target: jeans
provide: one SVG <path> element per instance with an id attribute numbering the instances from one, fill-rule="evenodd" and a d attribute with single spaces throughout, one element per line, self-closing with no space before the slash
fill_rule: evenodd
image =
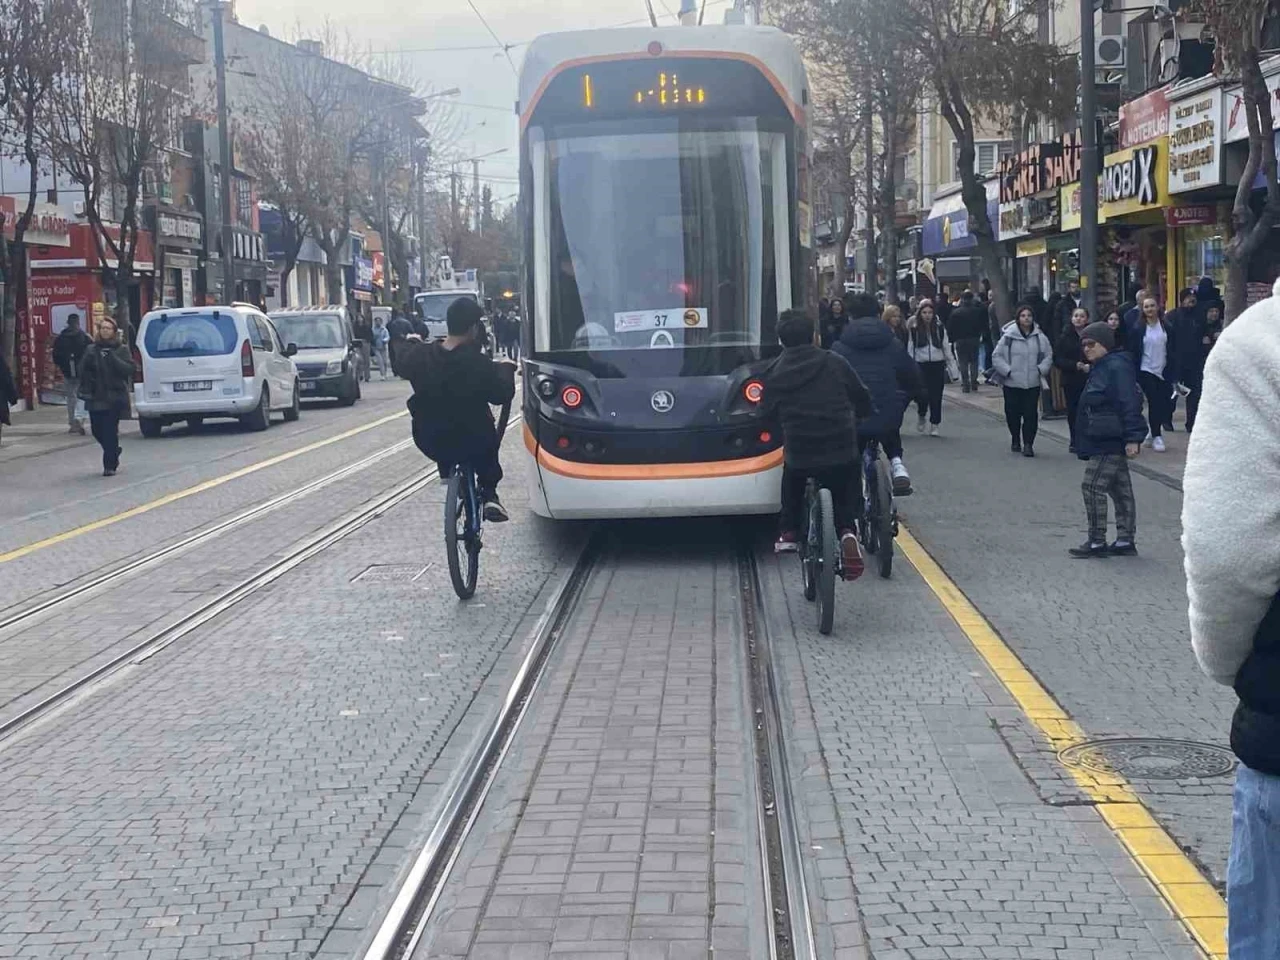
<path id="1" fill-rule="evenodd" d="M 103 449 L 103 470 L 114 470 L 118 468 L 121 450 L 119 444 L 119 423 L 120 415 L 118 410 L 107 410 L 103 411 L 90 411 L 91 431 L 94 438 Z"/>
<path id="2" fill-rule="evenodd" d="M 1173 410 L 1172 387 L 1166 380 L 1147 371 L 1140 370 L 1138 374 L 1139 385 L 1146 398 L 1149 429 L 1153 437 L 1161 437 L 1163 425 L 1171 419 Z"/>
<path id="3" fill-rule="evenodd" d="M 385 380 L 389 365 L 388 344 L 384 343 L 376 346 L 374 354 L 381 378 Z"/>
<path id="4" fill-rule="evenodd" d="M 1233 829 L 1227 874 L 1228 940 L 1230 960 L 1270 960 L 1280 956 L 1280 917 L 1276 914 L 1280 900 L 1280 777 L 1263 774 L 1241 764 L 1237 770 L 1232 819 Z"/>
<path id="5" fill-rule="evenodd" d="M 798 468 L 785 464 L 782 478 L 781 530 L 802 536 L 805 523 L 803 514 L 806 480 L 812 476 L 820 487 L 826 487 L 832 494 L 835 527 L 838 533 L 853 529 L 858 511 L 855 504 L 861 490 L 859 462 L 850 462 L 841 464 L 810 468 Z"/>
<path id="6" fill-rule="evenodd" d="M 917 402 L 919 418 L 924 419 L 927 410 L 931 424 L 940 424 L 942 420 L 942 398 L 946 367 L 945 361 L 931 361 L 919 363 L 926 388 L 927 402 Z"/>
<path id="7" fill-rule="evenodd" d="M 1089 542 L 1096 544 L 1107 542 L 1108 494 L 1115 503 L 1117 541 L 1133 543 L 1136 535 L 1136 506 L 1127 457 L 1123 454 L 1104 454 L 1092 457 L 1088 460 L 1082 484 L 1082 490 L 1089 530 Z"/>
<path id="8" fill-rule="evenodd" d="M 1003 390 L 1004 396 L 1004 408 L 1007 427 L 1014 443 L 1021 441 L 1025 446 L 1033 445 L 1038 429 L 1038 410 L 1041 390 L 1038 386 L 1025 389 L 1005 386 Z"/>
<path id="9" fill-rule="evenodd" d="M 978 357 L 981 341 L 977 338 L 970 339 L 966 338 L 955 341 L 956 353 L 959 365 L 960 378 L 965 392 L 976 388 L 980 368 Z"/>
<path id="10" fill-rule="evenodd" d="M 900 428 L 877 434 L 871 434 L 865 435 L 860 432 L 858 436 L 860 451 L 865 450 L 872 441 L 878 442 L 886 457 L 891 460 L 903 457 L 903 447 Z"/>
<path id="11" fill-rule="evenodd" d="M 475 438 L 470 448 L 442 449 L 422 426 L 422 421 L 415 421 L 412 430 L 415 444 L 423 454 L 435 461 L 443 478 L 448 478 L 456 464 L 467 462 L 475 472 L 477 483 L 484 500 L 494 494 L 504 475 L 499 461 L 499 445 L 495 434 Z"/>
<path id="12" fill-rule="evenodd" d="M 67 411 L 68 425 L 73 428 L 80 425 L 80 406 L 81 402 L 78 398 L 79 377 L 65 377 L 64 381 L 67 399 L 66 403 Z"/>

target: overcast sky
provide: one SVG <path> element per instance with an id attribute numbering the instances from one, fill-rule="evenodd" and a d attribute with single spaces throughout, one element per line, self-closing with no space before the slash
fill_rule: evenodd
<path id="1" fill-rule="evenodd" d="M 482 175 L 493 178 L 495 196 L 514 195 L 516 166 L 515 76 L 490 32 L 465 0 L 236 0 L 236 15 L 248 26 L 266 25 L 275 36 L 293 36 L 296 26 L 318 25 L 325 17 L 373 50 L 404 51 L 421 82 L 429 90 L 462 89 L 455 99 L 461 157 L 476 156 L 506 147 L 509 151 L 481 164 Z M 501 42 L 514 45 L 510 55 L 518 70 L 526 42 L 542 33 L 647 22 L 644 0 L 472 0 Z M 680 0 L 652 0 L 661 24 L 674 23 Z M 708 0 L 707 22 L 720 22 L 728 0 Z"/>

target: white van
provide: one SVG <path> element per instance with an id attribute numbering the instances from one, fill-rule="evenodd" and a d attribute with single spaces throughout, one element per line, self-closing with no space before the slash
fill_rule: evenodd
<path id="1" fill-rule="evenodd" d="M 286 421 L 297 420 L 300 414 L 299 375 L 292 357 L 298 351 L 295 344 L 285 344 L 267 316 L 248 304 L 155 309 L 144 316 L 138 333 L 134 396 L 142 436 L 157 437 L 165 425 L 182 420 L 194 428 L 206 418 L 235 418 L 252 431 L 268 429 L 271 411 L 282 411 Z"/>

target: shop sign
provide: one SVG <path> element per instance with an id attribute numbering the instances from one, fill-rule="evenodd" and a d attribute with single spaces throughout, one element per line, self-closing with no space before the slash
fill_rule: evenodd
<path id="1" fill-rule="evenodd" d="M 380 288 L 385 286 L 385 261 L 383 252 L 374 252 L 372 255 L 372 284 Z"/>
<path id="2" fill-rule="evenodd" d="M 1039 196 L 1028 198 L 1027 205 L 1027 226 L 1030 231 L 1036 231 L 1057 230 L 1059 223 L 1059 193 L 1055 192 L 1047 196 Z"/>
<path id="3" fill-rule="evenodd" d="M 1119 106 L 1119 140 L 1122 150 L 1165 136 L 1168 132 L 1169 106 L 1167 85 Z"/>
<path id="4" fill-rule="evenodd" d="M 1001 241 L 1014 239 L 1024 236 L 1029 232 L 1028 223 L 1028 202 L 1025 198 L 1011 202 L 1000 204 L 997 239 Z"/>
<path id="5" fill-rule="evenodd" d="M 1013 202 L 1078 180 L 1080 175 L 1080 153 L 1081 133 L 1077 130 L 1065 134 L 1057 140 L 1030 146 L 1018 154 L 1002 159 L 998 169 L 1000 188 L 999 200 L 1003 204 Z"/>
<path id="6" fill-rule="evenodd" d="M 1108 155 L 1104 163 L 1101 181 L 1101 208 L 1108 218 L 1163 207 L 1168 197 L 1167 144 L 1162 142 L 1124 150 Z"/>
<path id="7" fill-rule="evenodd" d="M 166 213 L 158 213 L 156 221 L 160 242 L 178 241 L 181 246 L 196 247 L 201 246 L 203 235 L 203 224 L 200 220 L 177 216 Z"/>
<path id="8" fill-rule="evenodd" d="M 1081 225 L 1081 186 L 1078 182 L 1061 188 L 1059 201 L 1060 219 L 1060 226 L 1063 233 L 1078 230 Z M 1102 203 L 1101 192 L 1101 181 L 1099 184 L 1098 223 L 1106 222 L 1107 213 Z"/>
<path id="9" fill-rule="evenodd" d="M 364 291 L 371 291 L 373 283 L 373 260 L 357 256 L 354 260 L 354 289 Z"/>
<path id="10" fill-rule="evenodd" d="M 1216 208 L 1212 205 L 1174 205 L 1166 208 L 1164 212 L 1166 224 L 1172 227 L 1199 225 L 1210 225 L 1217 222 Z"/>
<path id="11" fill-rule="evenodd" d="M 1169 113 L 1168 189 L 1170 193 L 1179 193 L 1218 185 L 1222 181 L 1221 163 L 1222 92 L 1219 86 L 1186 99 L 1171 103 Z"/>
<path id="12" fill-rule="evenodd" d="M 66 247 L 70 246 L 70 225 L 66 217 L 57 205 L 38 201 L 34 206 L 32 219 L 24 236 L 25 243 L 31 246 L 47 246 Z M 13 240 L 19 215 L 15 198 L 7 196 L 0 196 L 0 221 L 3 225 L 3 234 L 7 239 Z M 25 199 L 22 207 L 25 212 Z"/>
<path id="13" fill-rule="evenodd" d="M 971 233 L 969 215 L 961 194 L 955 193 L 935 202 L 922 228 L 922 253 L 926 255 L 946 255 L 976 246 L 976 239 Z M 999 185 L 996 180 L 987 181 L 987 216 L 994 229 L 998 227 L 999 209 Z"/>
<path id="14" fill-rule="evenodd" d="M 1036 256 L 1044 256 L 1047 252 L 1047 239 L 1043 237 L 1020 241 L 1016 247 L 1016 258 L 1024 258 Z"/>
<path id="15" fill-rule="evenodd" d="M 1248 138 L 1248 124 L 1241 87 L 1237 85 L 1226 90 L 1224 94 L 1223 143 L 1237 142 Z M 1271 96 L 1271 106 L 1273 118 L 1273 129 L 1280 129 L 1280 73 L 1275 73 L 1265 78 L 1266 86 Z"/>

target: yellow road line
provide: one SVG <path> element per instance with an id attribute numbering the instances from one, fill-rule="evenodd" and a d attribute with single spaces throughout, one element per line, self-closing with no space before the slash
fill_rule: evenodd
<path id="1" fill-rule="evenodd" d="M 127 510 L 0 554 L 0 564 L 24 557 L 45 548 L 59 544 L 210 490 L 232 481 L 355 436 L 408 415 L 406 410 L 379 419 L 328 438 L 315 442 L 169 494 Z"/>
<path id="2" fill-rule="evenodd" d="M 1222 897 L 1143 804 L 1138 795 L 1122 776 L 1096 773 L 1064 764 L 1082 790 L 1096 803 L 1096 809 L 1192 936 L 1213 960 L 1226 960 L 1226 906 Z M 903 527 L 897 540 L 902 551 L 1029 719 L 1059 751 L 1087 740 L 1086 734 L 1032 675 L 984 617 L 912 535 Z"/>

